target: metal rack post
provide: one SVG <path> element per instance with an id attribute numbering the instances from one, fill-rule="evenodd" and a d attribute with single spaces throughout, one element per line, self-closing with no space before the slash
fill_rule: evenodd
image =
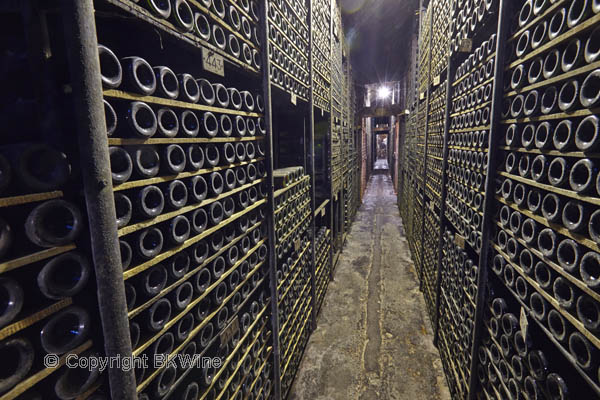
<path id="1" fill-rule="evenodd" d="M 496 145 L 500 136 L 500 119 L 503 89 L 505 46 L 508 35 L 510 3 L 504 0 L 500 0 L 498 14 L 499 18 L 497 30 L 496 51 L 496 62 L 494 72 L 494 79 L 491 116 L 490 123 L 490 132 L 488 146 L 488 155 L 487 176 L 485 185 L 484 216 L 482 224 L 482 244 L 478 262 L 479 270 L 477 285 L 477 294 L 472 345 L 468 396 L 470 400 L 475 400 L 475 392 L 478 382 L 476 370 L 478 360 L 477 352 L 484 328 L 483 319 L 483 313 L 486 301 L 487 267 L 488 252 L 490 245 L 490 239 L 493 223 L 492 219 L 495 199 L 495 178 L 491 171 L 496 170 L 498 150 Z"/>
<path id="2" fill-rule="evenodd" d="M 271 95 L 270 68 L 270 59 L 267 51 L 262 51 L 262 85 L 264 101 L 264 116 L 267 133 L 267 161 L 268 207 L 268 216 L 267 220 L 269 244 L 269 284 L 271 296 L 271 314 L 273 349 L 273 391 L 275 400 L 281 400 L 281 373 L 279 331 L 278 288 L 276 272 L 277 258 L 276 258 L 274 217 L 275 213 L 274 205 L 273 148 L 273 129 Z M 269 31 L 268 6 L 266 1 L 261 1 L 261 11 L 262 21 L 260 34 L 261 36 L 261 43 L 268 44 L 269 38 Z"/>
<path id="3" fill-rule="evenodd" d="M 311 267 L 310 271 L 311 277 L 311 301 L 312 313 L 311 330 L 316 329 L 317 314 L 316 293 L 316 248 L 315 244 L 316 236 L 315 218 L 316 200 L 315 189 L 316 183 L 314 157 L 315 159 L 314 146 L 314 101 L 313 68 L 312 51 L 313 43 L 312 30 L 313 12 L 312 1 L 308 1 L 308 8 L 309 45 L 309 79 L 310 83 L 309 102 L 309 111 L 308 115 L 309 121 L 307 172 L 310 177 L 311 187 L 310 193 L 311 213 L 310 233 L 311 241 Z"/>

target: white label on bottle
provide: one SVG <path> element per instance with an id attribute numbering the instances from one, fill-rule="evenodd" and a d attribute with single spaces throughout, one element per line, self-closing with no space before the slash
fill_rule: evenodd
<path id="1" fill-rule="evenodd" d="M 294 105 L 298 104 L 297 103 L 297 95 L 295 93 L 291 93 L 291 103 Z"/>
<path id="2" fill-rule="evenodd" d="M 240 331 L 239 320 L 237 314 L 236 316 L 227 327 L 225 327 L 219 336 L 220 336 L 220 347 L 224 347 L 227 343 L 229 343 L 235 334 Z"/>
<path id="3" fill-rule="evenodd" d="M 465 248 L 465 238 L 458 234 L 455 234 L 454 240 L 456 245 L 463 249 Z"/>
<path id="4" fill-rule="evenodd" d="M 224 67 L 224 60 L 222 56 L 207 48 L 203 47 L 202 50 L 202 61 L 204 70 L 211 72 L 215 74 L 223 77 L 225 76 Z"/>
<path id="5" fill-rule="evenodd" d="M 525 337 L 527 333 L 528 326 L 528 322 L 526 313 L 524 308 L 522 307 L 521 306 L 520 319 L 520 326 L 522 334 Z"/>

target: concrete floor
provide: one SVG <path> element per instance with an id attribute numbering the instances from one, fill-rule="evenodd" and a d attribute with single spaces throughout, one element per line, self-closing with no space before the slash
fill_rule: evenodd
<path id="1" fill-rule="evenodd" d="M 318 326 L 311 337 L 289 397 L 292 400 L 338 399 L 343 400 L 403 399 L 418 400 L 450 399 L 437 350 L 433 345 L 431 326 L 410 256 L 390 178 L 382 168 L 387 167 L 386 163 L 379 163 L 369 183 L 365 197 L 351 230 L 335 271 L 335 280 L 330 283 L 318 321 Z"/>

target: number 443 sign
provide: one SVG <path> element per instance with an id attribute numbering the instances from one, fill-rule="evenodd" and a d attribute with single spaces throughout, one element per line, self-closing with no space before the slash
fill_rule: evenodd
<path id="1" fill-rule="evenodd" d="M 222 56 L 207 48 L 203 47 L 202 50 L 202 57 L 203 69 L 205 70 L 224 77 L 225 73 L 224 72 L 224 60 Z"/>

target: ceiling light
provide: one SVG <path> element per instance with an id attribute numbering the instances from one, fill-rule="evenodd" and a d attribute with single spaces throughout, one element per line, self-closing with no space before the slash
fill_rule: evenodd
<path id="1" fill-rule="evenodd" d="M 391 91 L 388 87 L 384 86 L 383 86 L 378 89 L 377 95 L 379 99 L 385 99 L 389 97 L 391 93 Z"/>

